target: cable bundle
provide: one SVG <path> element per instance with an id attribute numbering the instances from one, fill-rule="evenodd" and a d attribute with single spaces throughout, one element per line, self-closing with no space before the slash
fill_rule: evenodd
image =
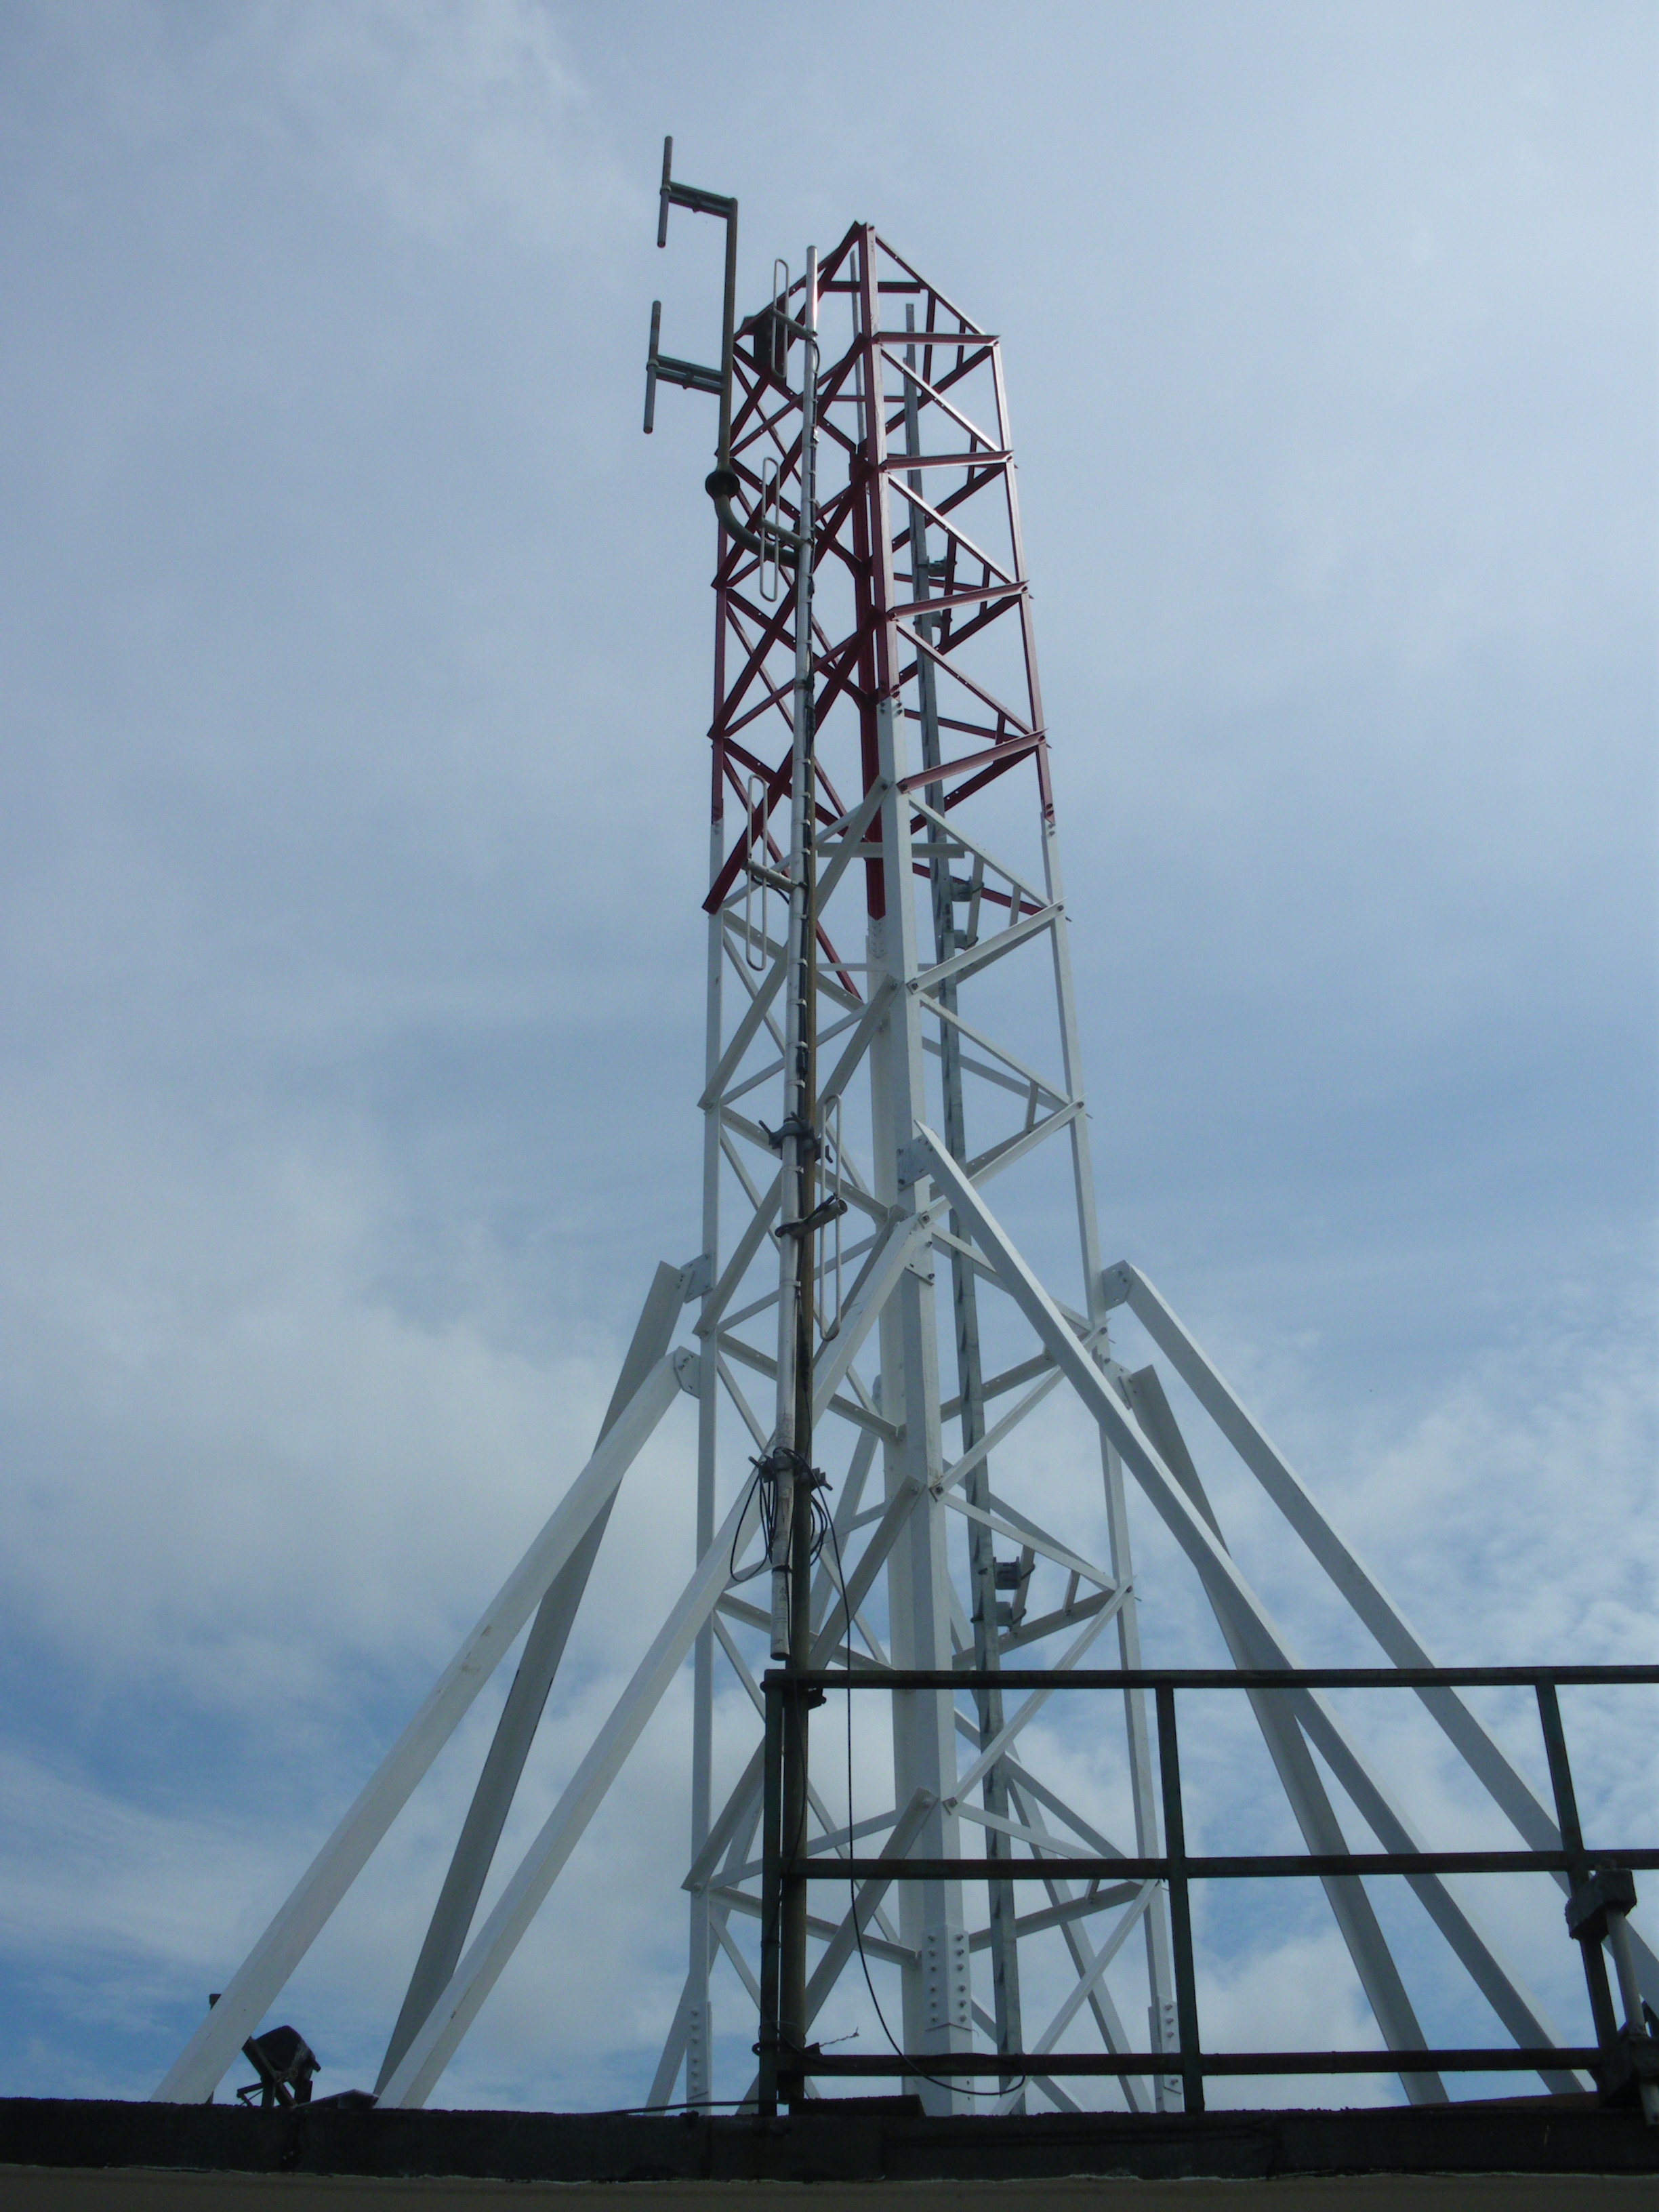
<path id="1" fill-rule="evenodd" d="M 772 1565 L 776 1523 L 777 1484 L 780 1473 L 793 1468 L 798 1492 L 805 1492 L 812 1524 L 808 1559 L 816 1565 L 834 1529 L 823 1492 L 829 1488 L 829 1479 L 822 1471 L 811 1467 L 802 1455 L 781 1446 L 750 1462 L 754 1470 L 749 1494 L 757 1493 L 763 1549 L 759 1559 L 747 1569 L 738 1570 L 735 1560 L 744 1516 L 740 1516 L 734 1534 L 729 1567 L 731 1582 L 735 1584 L 751 1580 Z"/>

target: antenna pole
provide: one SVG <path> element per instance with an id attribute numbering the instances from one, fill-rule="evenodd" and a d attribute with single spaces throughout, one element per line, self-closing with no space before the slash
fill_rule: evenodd
<path id="1" fill-rule="evenodd" d="M 812 1400 L 817 1158 L 815 811 L 811 559 L 799 560 L 795 574 L 795 661 L 785 1050 L 787 1112 L 781 1133 L 780 1279 L 776 1441 L 772 1460 L 775 1492 L 771 1587 L 771 1654 L 793 1674 L 811 1665 L 811 1589 L 813 1539 Z M 807 1705 L 803 1694 L 786 1690 L 781 1821 L 785 1874 L 781 1893 L 780 2095 L 793 2101 L 805 2094 L 805 2077 L 795 2057 L 806 2040 L 806 1883 L 787 1870 L 806 1839 Z M 799 544 L 810 548 L 813 528 L 817 358 L 817 254 L 808 248 L 805 291 Z"/>

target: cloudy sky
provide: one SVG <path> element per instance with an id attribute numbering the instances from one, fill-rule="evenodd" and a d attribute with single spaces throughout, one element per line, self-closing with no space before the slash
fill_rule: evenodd
<path id="1" fill-rule="evenodd" d="M 146 2092 L 586 1453 L 653 1264 L 696 1249 L 710 554 L 705 404 L 665 392 L 653 441 L 638 427 L 649 301 L 677 353 L 713 347 L 717 241 L 689 222 L 653 251 L 663 132 L 684 175 L 742 199 L 744 293 L 866 217 L 1004 338 L 1067 863 L 1107 1251 L 1134 1257 L 1191 1318 L 1444 1656 L 1655 1659 L 1656 599 L 1656 20 L 1646 5 L 1320 4 L 564 7 L 521 0 L 24 4 L 0 14 L 0 664 L 4 1024 L 0 1035 L 0 2090 Z M 445 2083 L 449 2102 L 617 2103 L 638 2097 L 680 1981 L 684 1698 L 648 1734 L 582 1866 L 612 1875 L 514 1962 Z M 383 1866 L 284 2002 L 342 2085 L 371 2077 L 489 1724 L 482 1711 L 386 1842 Z M 689 1562 L 688 1424 L 672 1419 L 629 1482 L 531 1781 L 543 1807 Z M 1307 2003 L 1334 1942 L 1317 1921 L 1275 1952 L 1208 1938 L 1216 2016 L 1323 2034 Z M 1587 1795 L 1651 1817 L 1653 1771 L 1603 1716 Z M 1193 1600 L 1151 1548 L 1146 1622 L 1157 1657 L 1192 1656 Z M 1258 1578 L 1314 1648 L 1342 1638 L 1262 1532 Z"/>

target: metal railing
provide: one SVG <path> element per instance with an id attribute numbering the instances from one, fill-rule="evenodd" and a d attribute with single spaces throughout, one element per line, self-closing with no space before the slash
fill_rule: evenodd
<path id="1" fill-rule="evenodd" d="M 1560 1687 L 1659 1685 L 1659 1665 L 1406 1668 L 1046 1670 L 915 1670 L 860 1665 L 855 1671 L 769 1669 L 765 1678 L 759 2108 L 766 2115 L 804 2093 L 806 2075 L 911 2078 L 1180 2075 L 1186 2111 L 1202 2111 L 1206 2077 L 1427 2072 L 1590 2071 L 1605 2100 L 1638 2097 L 1650 2123 L 1659 2122 L 1659 2039 L 1646 2027 L 1626 1916 L 1636 1901 L 1632 1873 L 1659 1868 L 1659 1848 L 1588 1845 L 1583 1835 L 1557 1693 Z M 1201 2045 L 1194 1963 L 1189 1886 L 1195 1881 L 1332 1876 L 1470 1875 L 1522 1872 L 1566 1876 L 1568 1932 L 1581 1946 L 1595 2045 L 1216 2052 Z M 856 2053 L 787 2045 L 780 2033 L 781 1905 L 787 1886 L 811 1882 L 1052 1881 L 1057 1875 L 1088 1881 L 1160 1881 L 1168 1889 L 1179 2051 L 938 2051 Z M 900 1851 L 873 1857 L 804 1853 L 796 1837 L 787 1852 L 781 1830 L 785 1715 L 793 1701 L 816 1706 L 830 1692 L 973 1691 L 994 1686 L 1005 1691 L 1152 1692 L 1157 1716 L 1165 1850 L 1158 1856 L 920 1856 Z M 1283 1692 L 1379 1688 L 1414 1690 L 1521 1687 L 1534 1692 L 1561 1840 L 1557 1849 L 1221 1855 L 1189 1853 L 1185 1844 L 1176 1721 L 1176 1693 L 1187 1691 Z M 1625 2017 L 1622 2027 L 1614 2011 L 1605 1952 L 1613 1954 Z"/>

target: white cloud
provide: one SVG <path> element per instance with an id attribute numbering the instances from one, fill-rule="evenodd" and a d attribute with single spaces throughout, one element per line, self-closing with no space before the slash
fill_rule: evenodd
<path id="1" fill-rule="evenodd" d="M 568 58 L 553 9 L 536 0 L 357 0 L 351 7 L 264 5 L 254 15 L 236 58 L 236 73 L 250 98 L 265 83 L 308 155 L 340 169 L 400 222 L 447 245 L 506 220 L 538 243 L 567 239 L 576 223 L 623 210 L 637 214 L 649 196 L 617 170 L 605 146 L 602 125 Z"/>
<path id="2" fill-rule="evenodd" d="M 327 192 L 341 186 L 424 242 L 451 248 L 507 226 L 521 244 L 568 246 L 581 226 L 647 208 L 649 191 L 618 170 L 586 87 L 570 61 L 556 11 L 539 0 L 261 0 L 231 12 L 190 21 L 148 0 L 127 0 L 119 7 L 66 9 L 47 28 L 97 90 L 106 122 L 152 152 L 170 143 L 217 147 L 219 160 L 234 167 L 259 147 Z"/>
<path id="3" fill-rule="evenodd" d="M 15 731 L 3 751 L 9 1009 L 0 1108 L 0 1588 L 21 1687 L 0 1764 L 5 1956 L 23 1991 L 5 2064 L 40 2087 L 148 2087 L 586 1450 L 647 1268 L 694 1240 L 708 422 L 688 404 L 636 435 L 645 303 L 660 283 L 695 349 L 711 228 L 652 248 L 655 146 L 744 196 L 745 264 L 867 213 L 1007 331 L 1064 817 L 1109 1257 L 1127 1246 L 1212 1343 L 1433 1646 L 1449 1657 L 1626 1656 L 1652 1650 L 1650 260 L 1613 38 L 1401 17 L 1397 51 L 1307 11 L 1233 27 L 1224 9 L 1200 51 L 1152 12 L 1031 25 L 998 83 L 941 66 L 961 97 L 914 132 L 872 117 L 849 41 L 825 50 L 810 18 L 511 2 L 252 5 L 213 14 L 137 6 L 14 13 L 7 74 L 5 466 L 13 491 L 0 653 Z M 458 2100 L 621 2101 L 639 2094 L 684 1949 L 684 1686 L 676 1686 L 444 2093 Z M 284 2009 L 313 2033 L 337 2086 L 370 2075 L 490 1726 L 484 1700 L 298 1980 Z M 622 1684 L 690 1547 L 685 1407 L 626 1485 L 497 1881 Z M 1322 1920 L 1206 1918 L 1213 2039 L 1364 2039 L 1340 1948 Z M 1099 1553 L 1099 1465 L 1085 1425 L 1058 1406 L 999 1459 L 997 1482 Z M 1250 1487 L 1200 1449 L 1246 1567 L 1311 1656 L 1349 1632 Z M 1569 1712 L 1589 1796 L 1610 1826 L 1649 1816 L 1647 1743 L 1586 1703 Z M 1430 1826 L 1486 1832 L 1431 1730 L 1370 1716 L 1368 1739 Z M 1151 1656 L 1208 1656 L 1216 1643 L 1188 1571 L 1139 1516 Z M 1261 1765 L 1195 1717 L 1194 1814 L 1266 1819 Z M 1128 1827 L 1121 1771 L 1066 1724 L 1034 1744 L 1114 1832 Z M 980 161 L 979 131 L 1041 97 L 1018 175 Z M 1553 1904 L 1512 1923 L 1569 1996 L 1574 1965 Z M 1437 2006 L 1455 1989 L 1430 1943 L 1411 1952 Z M 744 2062 L 742 2008 L 725 1991 L 722 2065 Z M 1536 1771 L 1523 1710 L 1492 1722 Z"/>
<path id="4" fill-rule="evenodd" d="M 351 1650 L 432 1652 L 467 1605 L 486 1596 L 589 1448 L 608 1391 L 593 1348 L 540 1361 L 491 1341 L 476 1318 L 426 1324 L 396 1309 L 376 1286 L 386 1200 L 383 1170 L 362 1147 L 329 1157 L 286 1143 L 221 1158 L 176 1149 L 185 1131 L 112 1124 L 105 1114 L 21 1115 L 13 1104 L 5 1364 L 0 1384 L 8 1421 L 30 1441 L 28 1476 L 7 1490 L 5 1571 L 15 1617 L 99 1674 L 143 1667 L 204 1701 L 316 1696 Z"/>

